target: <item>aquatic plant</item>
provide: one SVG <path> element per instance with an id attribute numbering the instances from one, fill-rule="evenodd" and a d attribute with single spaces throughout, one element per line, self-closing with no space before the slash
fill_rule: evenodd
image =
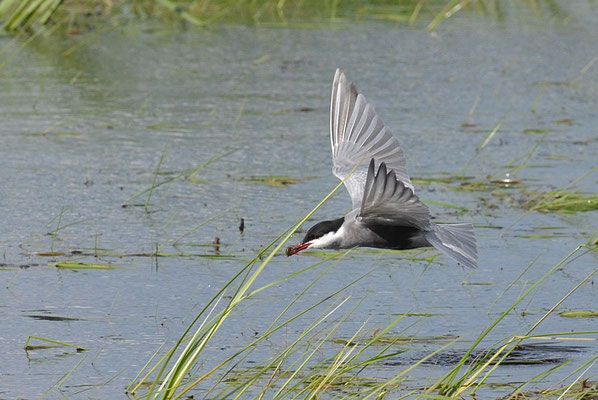
<path id="1" fill-rule="evenodd" d="M 76 349 L 77 352 L 81 352 L 88 351 L 89 349 L 76 345 L 56 340 L 38 336 L 30 335 L 27 339 L 23 348 L 27 351 L 32 350 L 53 348 L 62 347 L 68 347 Z M 42 345 L 33 345 L 29 343 L 34 339 L 52 344 Z"/>
<path id="2" fill-rule="evenodd" d="M 0 0 L 0 21 L 3 21 L 3 28 L 9 31 L 26 30 L 30 28 L 35 24 L 42 25 L 46 23 L 63 1 L 61 0 Z"/>
<path id="3" fill-rule="evenodd" d="M 508 14 L 507 8 L 495 0 L 403 0 L 392 3 L 382 0 L 370 0 L 365 2 L 356 0 L 234 0 L 113 0 L 109 1 L 59 0 L 0 0 L 0 22 L 5 30 L 12 32 L 32 30 L 45 24 L 52 19 L 65 22 L 71 33 L 80 33 L 78 20 L 87 22 L 92 18 L 123 15 L 122 10 L 126 8 L 133 11 L 132 15 L 157 18 L 177 18 L 194 25 L 204 25 L 220 21 L 231 21 L 247 23 L 284 23 L 295 22 L 309 25 L 309 21 L 333 21 L 370 19 L 391 21 L 413 25 L 417 21 L 423 21 L 428 31 L 434 30 L 444 21 L 465 10 L 473 11 L 479 14 L 501 20 Z M 567 17 L 567 10 L 550 0 L 539 1 L 513 0 L 515 6 L 526 5 L 531 12 L 540 15 L 547 13 L 563 19 Z"/>
<path id="4" fill-rule="evenodd" d="M 585 195 L 575 191 L 553 191 L 539 194 L 525 204 L 527 208 L 541 212 L 575 213 L 598 210 L 598 195 L 593 194 L 589 195 Z"/>
<path id="5" fill-rule="evenodd" d="M 577 178 L 565 187 L 561 189 L 553 191 L 532 193 L 534 194 L 527 193 L 528 199 L 523 203 L 523 207 L 532 210 L 542 212 L 575 213 L 598 210 L 598 195 L 594 194 L 582 194 L 572 188 L 587 177 L 598 171 L 598 167 L 594 167 Z"/>
<path id="6" fill-rule="evenodd" d="M 551 361 L 513 359 L 526 341 L 539 338 L 547 340 L 573 340 L 581 336 L 594 341 L 598 331 L 580 331 L 536 333 L 538 326 L 557 310 L 567 299 L 597 272 L 597 267 L 566 293 L 523 334 L 514 335 L 482 347 L 483 343 L 507 315 L 538 290 L 543 282 L 574 259 L 598 250 L 592 239 L 576 248 L 529 286 L 482 332 L 456 361 L 451 370 L 425 387 L 409 387 L 408 380 L 411 372 L 425 363 L 432 362 L 463 338 L 457 337 L 420 338 L 393 333 L 410 313 L 401 313 L 386 325 L 370 331 L 367 318 L 362 317 L 362 325 L 348 339 L 334 336 L 349 318 L 359 318 L 355 313 L 363 299 L 342 314 L 348 303 L 347 289 L 372 272 L 367 271 L 339 289 L 330 293 L 315 295 L 309 290 L 352 251 L 335 252 L 313 264 L 255 289 L 253 284 L 290 237 L 339 187 L 341 183 L 314 209 L 257 254 L 255 258 L 239 270 L 203 308 L 175 343 L 158 361 L 154 361 L 159 351 L 152 357 L 127 389 L 129 393 L 143 398 L 162 399 L 179 399 L 200 387 L 209 397 L 239 399 L 248 396 L 259 399 L 319 398 L 333 391 L 336 397 L 350 399 L 381 398 L 390 393 L 395 397 L 448 398 L 462 397 L 466 393 L 472 396 L 483 387 L 500 365 L 511 363 L 546 363 L 550 369 L 513 389 L 512 396 L 521 396 L 537 379 L 549 376 L 559 369 Z M 266 330 L 211 367 L 203 364 L 202 355 L 218 337 L 218 332 L 228 319 L 245 307 L 253 296 L 280 283 L 320 266 L 326 267 L 314 280 L 305 285 L 274 319 Z M 386 378 L 364 376 L 368 368 L 387 362 L 422 341 L 435 347 Z M 285 345 L 248 368 L 244 362 L 263 342 L 274 338 L 275 334 L 302 320 L 302 327 L 296 335 L 287 339 Z M 595 357 L 575 369 L 572 383 L 566 383 L 570 391 L 552 389 L 554 393 L 570 393 L 572 398 L 580 398 L 595 391 L 591 383 L 583 390 L 574 390 L 573 385 L 585 378 Z M 342 346 L 334 354 L 321 357 L 325 344 L 331 342 Z M 510 287 L 514 286 L 534 264 L 534 260 Z M 295 307 L 301 300 L 303 307 Z"/>

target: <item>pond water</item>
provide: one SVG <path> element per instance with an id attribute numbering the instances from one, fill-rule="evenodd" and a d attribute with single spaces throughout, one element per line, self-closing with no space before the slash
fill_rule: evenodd
<path id="1" fill-rule="evenodd" d="M 350 298 L 328 324 L 357 307 L 333 337 L 349 338 L 364 324 L 364 336 L 410 311 L 389 335 L 462 338 L 445 353 L 411 372 L 408 387 L 422 386 L 445 373 L 490 323 L 535 281 L 579 245 L 586 242 L 598 226 L 598 212 L 565 213 L 528 211 L 521 204 L 539 192 L 561 189 L 596 166 L 598 155 L 598 104 L 597 21 L 580 4 L 576 19 L 515 16 L 503 22 L 466 14 L 444 24 L 436 33 L 380 22 L 344 23 L 313 29 L 227 25 L 189 30 L 142 23 L 115 28 L 99 28 L 83 35 L 42 37 L 21 48 L 23 41 L 1 37 L 0 80 L 0 191 L 3 228 L 0 232 L 0 398 L 36 398 L 48 391 L 46 397 L 121 398 L 141 368 L 164 342 L 173 343 L 197 313 L 243 265 L 263 247 L 307 213 L 338 183 L 331 171 L 328 131 L 328 97 L 335 68 L 342 67 L 401 142 L 418 192 L 439 222 L 474 222 L 479 245 L 480 268 L 468 272 L 432 249 L 405 253 L 354 251 L 325 274 L 293 308 L 298 312 L 371 270 L 364 278 L 343 291 L 339 299 Z M 224 324 L 201 361 L 200 371 L 214 365 L 264 331 L 281 310 L 325 269 L 326 264 L 279 283 L 255 296 Z M 598 265 L 595 251 L 577 258 L 552 275 L 493 330 L 486 343 L 523 333 Z M 568 366 L 536 385 L 547 388 L 597 354 L 596 335 L 583 342 L 530 341 L 519 357 L 539 364 L 501 366 L 489 381 L 516 384 L 569 360 Z M 596 330 L 596 318 L 564 318 L 557 313 L 566 310 L 597 310 L 598 286 L 591 281 L 581 287 L 538 327 L 535 333 Z M 260 346 L 242 365 L 254 365 L 295 338 L 324 308 L 319 308 Z M 389 377 L 438 347 L 424 342 L 367 371 L 368 376 Z M 275 257 L 256 283 L 256 288 L 319 261 L 317 256 Z M 339 217 L 350 209 L 349 197 L 343 188 L 313 216 L 313 221 Z M 64 348 L 23 350 L 29 335 L 59 340 L 89 349 L 86 353 Z M 289 176 L 301 182 L 280 187 L 247 181 L 262 176 Z M 54 263 L 66 260 L 114 265 L 113 269 L 55 268 Z M 580 180 L 573 188 L 588 195 L 598 191 L 597 173 Z M 463 174 L 476 190 L 465 190 L 461 183 L 437 180 Z M 508 189 L 492 182 L 508 175 L 521 183 Z M 484 397 L 509 393 L 513 388 L 486 387 Z M 324 346 L 321 359 L 343 346 L 331 341 Z M 204 166 L 190 179 L 176 179 L 181 173 Z M 204 396 L 209 385 L 197 388 L 196 399 Z M 482 149 L 482 143 L 499 123 L 500 127 Z M 131 200 L 154 183 L 164 184 Z M 211 244 L 216 236 L 220 239 L 219 255 Z M 431 264 L 420 259 L 436 255 Z M 172 256 L 152 257 L 158 251 Z M 596 378 L 596 366 L 587 376 Z M 520 280 L 518 276 L 536 260 Z"/>

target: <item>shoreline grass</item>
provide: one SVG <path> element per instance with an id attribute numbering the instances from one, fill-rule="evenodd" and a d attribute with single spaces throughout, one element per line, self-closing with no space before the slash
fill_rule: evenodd
<path id="1" fill-rule="evenodd" d="M 491 0 L 403 0 L 395 3 L 382 0 L 370 0 L 366 2 L 355 0 L 224 0 L 217 1 L 205 0 L 122 0 L 100 1 L 70 0 L 0 0 L 0 23 L 6 32 L 37 32 L 48 22 L 64 24 L 66 33 L 79 34 L 85 31 L 89 25 L 110 18 L 127 18 L 177 20 L 196 26 L 204 26 L 220 22 L 271 25 L 296 25 L 309 28 L 318 23 L 333 23 L 347 21 L 373 20 L 412 26 L 419 24 L 429 32 L 433 31 L 446 20 L 464 12 L 469 12 L 498 21 L 503 20 L 511 14 L 506 8 Z M 512 7 L 526 7 L 531 14 L 543 17 L 547 14 L 566 21 L 569 16 L 566 9 L 549 0 L 537 1 L 512 0 Z"/>
<path id="2" fill-rule="evenodd" d="M 220 290 L 195 318 L 178 340 L 159 361 L 148 362 L 126 391 L 136 398 L 151 399 L 180 399 L 198 389 L 212 398 L 222 399 L 257 398 L 287 399 L 328 397 L 348 399 L 382 398 L 386 395 L 425 398 L 451 398 L 472 397 L 482 389 L 487 389 L 489 380 L 501 365 L 509 365 L 512 353 L 526 341 L 542 339 L 548 341 L 598 340 L 598 331 L 536 332 L 537 328 L 598 271 L 597 267 L 566 293 L 522 334 L 518 333 L 487 344 L 497 325 L 515 310 L 517 305 L 534 294 L 545 280 L 573 260 L 597 251 L 597 247 L 589 242 L 577 247 L 530 285 L 467 347 L 453 368 L 424 387 L 414 387 L 410 380 L 411 372 L 434 359 L 459 343 L 464 344 L 465 336 L 447 337 L 441 341 L 426 341 L 426 354 L 404 366 L 390 378 L 364 376 L 365 372 L 408 350 L 414 344 L 404 340 L 392 340 L 396 335 L 393 331 L 411 315 L 410 311 L 394 317 L 390 323 L 371 332 L 367 317 L 356 316 L 356 310 L 365 297 L 350 305 L 350 296 L 346 290 L 372 272 L 366 272 L 339 290 L 328 294 L 319 294 L 315 297 L 309 292 L 315 283 L 327 275 L 351 250 L 335 253 L 301 270 L 251 291 L 252 285 L 293 232 L 335 192 L 337 186 L 313 211 L 267 246 Z M 211 360 L 212 366 L 204 365 L 203 353 L 217 337 L 219 329 L 254 295 L 316 267 L 325 267 L 316 279 L 301 290 L 270 324 L 266 331 L 221 361 Z M 259 344 L 314 312 L 318 313 L 282 348 L 264 357 L 254 367 L 248 368 L 242 363 L 259 348 Z M 575 383 L 581 381 L 595 361 L 593 357 L 575 368 L 579 375 L 564 383 L 569 390 L 553 388 L 550 393 L 569 398 L 582 398 L 595 390 L 591 385 L 583 391 L 573 390 Z M 555 366 L 552 361 L 547 362 L 548 369 L 514 388 L 509 398 L 516 398 L 537 389 L 545 380 L 571 362 L 567 360 Z M 334 335 L 350 318 L 363 319 L 358 329 L 348 339 L 335 341 Z M 298 301 L 309 299 L 308 305 L 298 311 L 289 312 Z M 532 266 L 538 267 L 535 259 L 510 287 L 522 279 Z M 229 304 L 221 305 L 226 293 L 230 293 Z M 268 250 L 269 254 L 256 269 L 257 262 Z M 327 348 L 326 343 L 340 345 L 336 350 Z M 533 364 L 543 365 L 541 360 Z"/>

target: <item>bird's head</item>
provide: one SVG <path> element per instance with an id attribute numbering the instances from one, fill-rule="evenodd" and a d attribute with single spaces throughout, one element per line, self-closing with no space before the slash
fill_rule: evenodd
<path id="1" fill-rule="evenodd" d="M 316 224 L 309 229 L 301 242 L 294 246 L 288 247 L 286 251 L 286 255 L 289 256 L 293 255 L 303 250 L 310 248 L 314 249 L 333 248 L 338 248 L 338 242 L 339 232 L 345 218 L 339 218 L 339 219 L 328 221 L 323 221 Z"/>

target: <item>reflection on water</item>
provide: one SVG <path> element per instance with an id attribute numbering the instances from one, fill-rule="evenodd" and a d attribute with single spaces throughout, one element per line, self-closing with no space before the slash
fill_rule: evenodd
<path id="1" fill-rule="evenodd" d="M 597 67 L 589 64 L 595 54 L 594 27 L 574 21 L 566 26 L 477 25 L 475 21 L 453 22 L 434 35 L 382 23 L 364 23 L 338 29 L 307 29 L 224 26 L 192 31 L 144 30 L 143 26 L 103 31 L 65 57 L 61 53 L 87 37 L 64 38 L 48 37 L 25 47 L 0 72 L 0 174 L 3 217 L 0 304 L 1 397 L 37 397 L 77 367 L 60 389 L 66 394 L 88 389 L 89 396 L 118 397 L 162 342 L 176 338 L 195 314 L 255 253 L 312 208 L 337 182 L 331 173 L 327 119 L 330 84 L 336 66 L 343 67 L 402 143 L 421 198 L 428 201 L 439 222 L 474 221 L 480 245 L 480 269 L 464 272 L 450 260 L 430 250 L 414 253 L 354 251 L 311 289 L 319 299 L 372 268 L 373 272 L 348 290 L 348 308 L 367 295 L 337 336 L 350 338 L 365 320 L 372 331 L 407 311 L 414 313 L 395 333 L 423 336 L 465 336 L 454 349 L 456 355 L 524 289 L 588 237 L 596 227 L 596 211 L 569 214 L 528 212 L 520 206 L 536 193 L 563 188 L 596 166 Z M 260 293 L 246 309 L 222 328 L 220 347 L 209 348 L 205 364 L 211 366 L 264 330 L 285 305 L 322 271 L 314 269 Z M 576 260 L 545 282 L 530 302 L 521 305 L 494 330 L 492 340 L 522 333 L 595 267 L 595 254 Z M 550 347 L 522 349 L 521 359 L 572 360 L 572 369 L 590 358 L 597 348 L 591 341 L 572 352 Z M 257 284 L 265 284 L 313 263 L 314 257 L 275 258 Z M 68 349 L 23 351 L 28 335 L 51 338 L 90 349 L 87 355 Z M 553 315 L 541 325 L 542 332 L 594 330 L 592 318 L 571 320 Z M 515 365 L 501 368 L 496 375 L 507 380 L 527 380 L 555 364 L 532 363 L 524 369 Z M 596 285 L 586 285 L 561 306 L 565 309 L 595 309 Z M 315 217 L 321 219 L 341 216 L 349 209 L 349 197 L 341 190 Z M 413 372 L 414 379 L 439 375 L 444 365 L 427 365 Z M 584 193 L 596 193 L 597 180 L 592 174 L 575 186 Z M 114 268 L 56 268 L 55 262 L 66 261 Z M 538 256 L 535 266 L 514 288 L 508 286 Z M 389 364 L 368 374 L 386 376 L 396 370 Z M 407 352 L 392 361 L 405 364 L 418 356 Z M 268 346 L 285 346 L 284 334 Z M 517 180 L 516 187 L 495 183 L 508 179 Z M 454 174 L 471 177 L 465 181 L 447 179 Z M 292 328 L 301 330 L 309 316 Z"/>

